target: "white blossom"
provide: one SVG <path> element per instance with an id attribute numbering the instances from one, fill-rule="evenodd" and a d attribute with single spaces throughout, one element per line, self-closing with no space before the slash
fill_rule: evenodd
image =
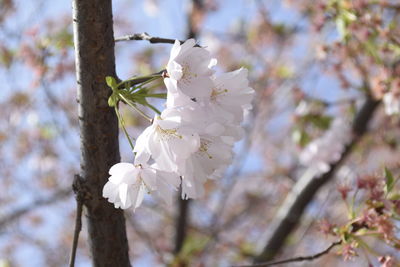
<path id="1" fill-rule="evenodd" d="M 173 199 L 177 191 L 177 190 L 181 183 L 181 179 L 179 175 L 177 173 L 173 172 L 168 172 L 160 170 L 157 166 L 157 164 L 154 164 L 150 166 L 156 171 L 156 190 L 160 198 L 165 201 L 168 205 L 172 205 L 173 203 Z"/>
<path id="2" fill-rule="evenodd" d="M 202 196 L 204 192 L 203 185 L 207 179 L 214 178 L 217 176 L 216 171 L 223 167 L 225 167 L 229 165 L 232 159 L 233 154 L 231 146 L 227 144 L 217 137 L 208 136 L 202 138 L 200 148 L 186 160 L 185 168 L 181 171 L 182 181 L 182 198 L 198 198 Z"/>
<path id="3" fill-rule="evenodd" d="M 302 99 L 296 108 L 294 112 L 296 116 L 304 116 L 308 115 L 311 111 L 312 110 L 311 106 L 307 101 L 303 100 Z"/>
<path id="4" fill-rule="evenodd" d="M 153 123 L 138 137 L 135 147 L 134 152 L 136 152 L 136 162 L 140 163 L 149 161 L 150 155 L 159 168 L 164 171 L 177 172 L 186 159 L 200 147 L 200 139 L 198 134 L 192 129 L 181 124 L 181 115 L 179 111 L 175 109 L 165 109 L 160 116 L 155 116 Z"/>
<path id="5" fill-rule="evenodd" d="M 234 143 L 242 138 L 243 130 L 240 124 L 243 120 L 245 112 L 251 109 L 251 101 L 255 91 L 249 87 L 247 70 L 242 68 L 232 72 L 215 75 L 212 69 L 216 62 L 204 48 L 195 47 L 195 41 L 191 39 L 182 44 L 175 40 L 167 67 L 167 74 L 164 80 L 167 90 L 167 96 L 166 107 L 161 114 L 154 117 L 152 124 L 143 131 L 136 140 L 134 149 L 135 157 L 134 164 L 126 163 L 120 163 L 113 166 L 110 170 L 111 177 L 103 189 L 103 195 L 118 208 L 138 207 L 141 203 L 145 192 L 155 192 L 166 202 L 171 204 L 178 187 L 182 185 L 182 198 L 200 198 L 204 193 L 204 184 L 206 180 L 221 177 L 225 169 L 232 161 Z"/>
<path id="6" fill-rule="evenodd" d="M 310 168 L 318 175 L 328 172 L 331 164 L 337 162 L 341 157 L 346 145 L 350 142 L 351 138 L 351 129 L 349 123 L 337 117 L 332 123 L 330 128 L 324 135 L 308 144 L 305 149 L 301 153 L 299 158 L 301 164 Z"/>
<path id="7" fill-rule="evenodd" d="M 251 109 L 251 102 L 255 91 L 248 85 L 248 73 L 247 69 L 241 68 L 238 70 L 222 74 L 213 78 L 213 86 L 210 99 L 210 106 L 214 111 L 215 114 L 223 117 L 226 121 L 240 123 L 243 119 L 243 115 L 245 110 Z"/>
<path id="8" fill-rule="evenodd" d="M 213 61 L 208 51 L 203 48 L 195 47 L 195 43 L 194 39 L 190 39 L 181 45 L 177 39 L 171 51 L 170 58 L 166 68 L 169 76 L 170 77 L 165 79 L 166 84 L 168 83 L 174 86 L 168 86 L 168 93 L 175 93 L 177 89 L 182 93 L 190 98 L 210 96 L 212 85 L 211 76 L 214 72 L 208 67 Z"/>
<path id="9" fill-rule="evenodd" d="M 385 93 L 383 97 L 383 100 L 385 109 L 385 113 L 390 116 L 391 115 L 400 114 L 400 94 L 398 95 L 396 95 L 396 93 L 392 91 L 388 91 L 390 92 Z"/>
<path id="10" fill-rule="evenodd" d="M 103 197 L 107 198 L 109 202 L 113 203 L 116 208 L 126 209 L 132 207 L 135 209 L 141 205 L 145 193 L 156 189 L 156 173 L 154 169 L 128 163 L 118 163 L 110 168 L 109 173 L 110 175 L 109 180 L 105 185 L 103 189 Z"/>

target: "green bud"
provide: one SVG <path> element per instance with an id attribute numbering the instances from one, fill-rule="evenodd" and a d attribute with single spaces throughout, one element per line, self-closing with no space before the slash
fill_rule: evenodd
<path id="1" fill-rule="evenodd" d="M 106 76 L 106 82 L 109 87 L 113 89 L 113 90 L 117 88 L 117 84 L 115 78 L 111 76 Z"/>

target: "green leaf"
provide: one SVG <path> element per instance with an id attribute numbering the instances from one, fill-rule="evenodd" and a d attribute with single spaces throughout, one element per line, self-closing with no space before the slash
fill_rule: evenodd
<path id="1" fill-rule="evenodd" d="M 315 116 L 310 118 L 310 121 L 318 128 L 326 130 L 329 128 L 332 120 L 332 117 L 328 116 L 324 116 L 322 115 L 320 116 Z"/>
<path id="2" fill-rule="evenodd" d="M 382 63 L 382 61 L 380 57 L 378 52 L 378 48 L 376 44 L 375 44 L 373 39 L 370 38 L 369 40 L 363 43 L 364 47 L 369 55 L 374 58 L 374 60 L 378 63 Z"/>
<path id="3" fill-rule="evenodd" d="M 282 65 L 277 68 L 277 74 L 279 78 L 286 79 L 293 77 L 293 73 L 294 74 L 292 70 L 287 66 L 283 65 Z"/>
<path id="4" fill-rule="evenodd" d="M 110 107 L 114 107 L 116 106 L 118 101 L 118 97 L 117 97 L 114 92 L 108 99 L 108 104 Z"/>
<path id="5" fill-rule="evenodd" d="M 147 106 L 148 102 L 147 102 L 146 98 L 140 95 L 134 95 L 134 102 L 138 103 L 144 106 Z"/>
<path id="6" fill-rule="evenodd" d="M 311 139 L 309 135 L 304 131 L 299 129 L 295 129 L 292 133 L 292 138 L 293 142 L 301 146 L 301 147 L 305 147 L 310 141 Z"/>
<path id="7" fill-rule="evenodd" d="M 347 21 L 345 22 L 351 22 L 356 20 L 357 18 L 357 16 L 353 13 L 347 10 L 342 10 L 342 14 L 343 18 Z"/>
<path id="8" fill-rule="evenodd" d="M 318 114 L 307 114 L 301 118 L 303 123 L 310 123 L 316 127 L 320 129 L 325 130 L 329 129 L 332 119 L 332 118 L 333 117 L 324 115 Z"/>
<path id="9" fill-rule="evenodd" d="M 389 196 L 389 200 L 396 201 L 396 200 L 400 200 L 400 193 L 397 193 L 393 194 Z"/>
<path id="10" fill-rule="evenodd" d="M 106 76 L 106 82 L 109 87 L 113 89 L 113 90 L 117 88 L 117 84 L 115 78 L 111 76 Z"/>
<path id="11" fill-rule="evenodd" d="M 385 167 L 384 170 L 384 174 L 386 181 L 385 189 L 386 193 L 390 193 L 393 188 L 395 184 L 395 180 L 393 176 L 393 175 L 390 170 Z"/>

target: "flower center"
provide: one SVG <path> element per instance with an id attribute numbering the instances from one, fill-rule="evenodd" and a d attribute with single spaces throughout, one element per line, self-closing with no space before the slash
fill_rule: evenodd
<path id="1" fill-rule="evenodd" d="M 197 77 L 197 74 L 192 72 L 190 72 L 189 64 L 187 63 L 183 63 L 182 66 L 182 76 L 180 80 L 183 83 L 189 85 L 192 79 Z"/>
<path id="2" fill-rule="evenodd" d="M 211 142 L 205 140 L 201 140 L 199 150 L 200 153 L 203 153 L 208 156 L 209 160 L 210 159 L 214 158 L 208 153 L 208 149 Z"/>
<path id="3" fill-rule="evenodd" d="M 157 125 L 156 130 L 160 135 L 160 139 L 164 141 L 167 141 L 171 139 L 172 138 L 177 138 L 182 139 L 183 137 L 177 133 L 177 129 L 164 129 Z"/>
<path id="4" fill-rule="evenodd" d="M 211 98 L 210 96 L 211 101 L 216 101 L 217 97 L 221 95 L 223 95 L 227 93 L 228 93 L 228 89 L 217 88 L 213 88 L 211 94 Z"/>

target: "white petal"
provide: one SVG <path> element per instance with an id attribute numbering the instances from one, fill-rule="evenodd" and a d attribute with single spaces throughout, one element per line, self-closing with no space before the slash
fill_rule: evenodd
<path id="1" fill-rule="evenodd" d="M 120 206 L 124 209 L 129 208 L 127 207 L 126 206 L 127 202 L 128 190 L 128 185 L 124 183 L 120 185 L 119 186 L 119 198 L 120 198 L 122 205 Z"/>
<path id="2" fill-rule="evenodd" d="M 135 168 L 133 164 L 129 163 L 126 163 L 122 162 L 114 165 L 110 168 L 109 173 L 111 175 L 119 176 L 122 175 L 127 172 L 131 171 Z"/>
<path id="3" fill-rule="evenodd" d="M 156 175 L 156 171 L 153 169 L 149 167 L 143 167 L 143 169 L 141 171 L 141 175 L 142 179 L 146 186 L 148 190 L 155 190 L 157 187 Z"/>
<path id="4" fill-rule="evenodd" d="M 144 198 L 146 191 L 143 185 L 141 185 L 136 187 L 137 189 L 134 200 L 135 200 L 133 206 L 134 204 L 134 210 L 140 206 Z"/>

